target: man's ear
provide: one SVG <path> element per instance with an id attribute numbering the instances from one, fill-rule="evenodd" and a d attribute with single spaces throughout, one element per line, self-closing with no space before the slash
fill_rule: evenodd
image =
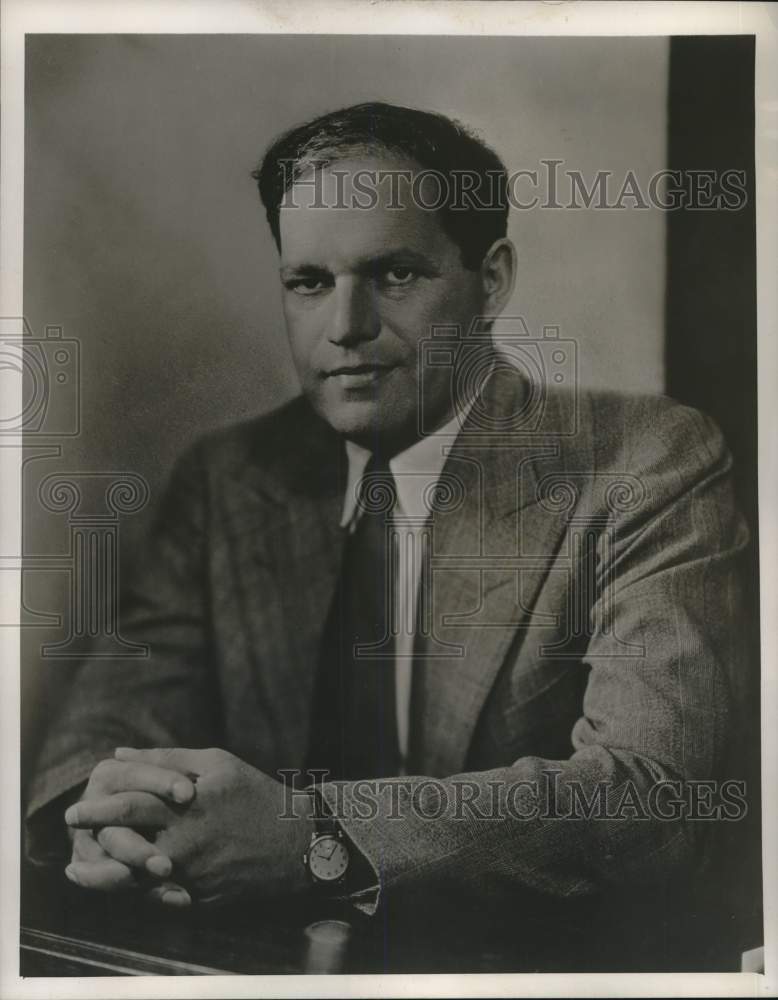
<path id="1" fill-rule="evenodd" d="M 516 248 L 510 239 L 503 238 L 494 242 L 486 254 L 481 265 L 481 274 L 484 297 L 484 314 L 495 317 L 500 314 L 510 300 L 515 285 L 517 266 Z"/>

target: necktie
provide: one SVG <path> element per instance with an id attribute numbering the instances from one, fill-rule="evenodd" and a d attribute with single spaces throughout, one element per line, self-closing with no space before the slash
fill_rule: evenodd
<path id="1" fill-rule="evenodd" d="M 391 513 L 396 502 L 396 489 L 389 465 L 374 455 L 369 461 L 358 488 L 356 527 L 345 538 L 341 575 L 322 639 L 318 679 L 315 692 L 307 768 L 328 769 L 331 778 L 350 780 L 397 775 L 399 766 L 395 700 L 395 646 L 391 625 L 394 596 L 394 558 L 390 541 Z"/>
<path id="2" fill-rule="evenodd" d="M 426 602 L 429 583 L 427 571 L 421 566 L 415 609 L 414 657 L 411 679 L 411 692 L 409 710 L 409 741 L 405 773 L 413 775 L 424 773 L 422 763 L 425 708 L 425 662 L 419 655 L 418 637 L 422 634 L 425 601 Z"/>

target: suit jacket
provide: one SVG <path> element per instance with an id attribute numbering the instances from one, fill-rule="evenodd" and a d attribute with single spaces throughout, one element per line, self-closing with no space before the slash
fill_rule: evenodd
<path id="1" fill-rule="evenodd" d="M 574 803 L 604 793 L 611 808 L 634 790 L 644 801 L 656 782 L 719 777 L 746 682 L 740 565 L 749 534 L 732 501 L 730 456 L 712 420 L 665 398 L 547 390 L 534 420 L 512 433 L 511 415 L 526 413 L 527 388 L 522 378 L 497 371 L 455 442 L 442 473 L 450 488 L 431 519 L 431 627 L 416 639 L 424 707 L 416 719 L 414 776 L 381 783 L 384 807 L 373 817 L 356 787 L 325 784 L 324 793 L 349 835 L 374 867 L 383 894 L 407 885 L 470 888 L 485 894 L 526 889 L 564 897 L 666 877 L 699 865 L 707 823 L 642 817 L 639 809 L 614 817 L 560 819 Z M 206 437 L 178 461 L 135 583 L 123 600 L 120 630 L 126 638 L 150 644 L 146 660 L 85 660 L 64 705 L 49 729 L 29 793 L 28 829 L 35 836 L 46 804 L 81 782 L 117 745 L 223 747 L 265 772 L 304 766 L 320 638 L 339 574 L 346 458 L 342 440 L 299 398 L 274 413 Z M 532 808 L 550 787 L 553 808 Z M 465 784 L 479 814 L 461 805 Z M 366 895 L 361 904 L 371 913 L 378 901 Z"/>

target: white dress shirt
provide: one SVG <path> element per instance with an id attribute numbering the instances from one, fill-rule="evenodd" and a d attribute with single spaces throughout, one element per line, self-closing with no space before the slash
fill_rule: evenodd
<path id="1" fill-rule="evenodd" d="M 469 406 L 434 433 L 427 435 L 390 460 L 389 467 L 396 484 L 397 502 L 394 512 L 394 528 L 399 535 L 398 572 L 395 581 L 395 598 L 398 617 L 395 639 L 396 701 L 397 735 L 404 774 L 409 745 L 410 710 L 417 595 L 421 573 L 420 548 L 420 535 L 429 516 L 429 508 L 425 498 L 430 496 L 441 475 L 445 461 L 470 407 Z M 347 439 L 348 480 L 340 526 L 353 532 L 359 517 L 357 489 L 372 452 Z"/>

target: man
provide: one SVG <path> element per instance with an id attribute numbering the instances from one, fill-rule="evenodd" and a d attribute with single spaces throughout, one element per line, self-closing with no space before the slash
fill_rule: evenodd
<path id="1" fill-rule="evenodd" d="M 460 126 L 436 114 L 372 103 L 325 115 L 283 136 L 269 149 L 256 176 L 280 257 L 284 315 L 303 396 L 270 415 L 210 436 L 180 460 L 141 568 L 123 608 L 122 631 L 151 649 L 148 661 L 86 661 L 42 749 L 28 809 L 30 853 L 40 859 L 60 856 L 66 819 L 73 846 L 67 876 L 85 888 L 108 891 L 135 886 L 172 906 L 316 890 L 346 897 L 368 914 L 403 887 L 461 889 L 485 899 L 528 890 L 559 897 L 600 893 L 696 870 L 705 856 L 704 829 L 689 813 L 685 783 L 719 777 L 744 682 L 739 572 L 748 534 L 732 500 L 729 453 L 710 419 L 666 400 L 577 392 L 568 344 L 530 339 L 516 322 L 497 323 L 515 287 L 516 255 L 507 233 L 506 172 L 497 156 Z"/>

